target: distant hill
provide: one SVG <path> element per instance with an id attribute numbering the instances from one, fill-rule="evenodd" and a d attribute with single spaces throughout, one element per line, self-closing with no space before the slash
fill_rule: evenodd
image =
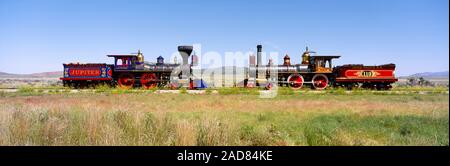
<path id="1" fill-rule="evenodd" d="M 210 68 L 206 68 L 202 69 L 202 72 L 209 71 L 213 71 L 217 72 L 221 71 L 227 74 L 232 74 L 234 72 L 239 72 L 246 71 L 249 69 L 246 67 L 239 67 L 227 66 L 223 66 L 225 67 Z M 239 74 L 243 74 L 245 73 L 241 73 Z M 218 72 L 217 74 L 219 74 Z"/>
<path id="2" fill-rule="evenodd" d="M 415 77 L 422 77 L 428 79 L 449 79 L 449 71 L 444 71 L 442 72 L 429 72 L 417 73 L 409 76 L 405 76 L 402 78 Z"/>
<path id="3" fill-rule="evenodd" d="M 13 76 L 14 74 L 7 73 L 3 72 L 0 72 L 0 77 L 2 77 Z"/>
<path id="4" fill-rule="evenodd" d="M 40 73 L 24 74 L 14 74 L 2 72 L 0 72 L 0 78 L 57 78 L 62 76 L 62 71 L 55 71 L 53 72 L 44 72 Z"/>
<path id="5" fill-rule="evenodd" d="M 62 73 L 64 72 L 60 71 L 55 71 L 53 72 L 47 72 L 37 73 L 29 74 L 30 76 L 35 77 L 45 77 L 47 78 L 52 77 L 50 78 L 57 77 L 62 77 Z"/>

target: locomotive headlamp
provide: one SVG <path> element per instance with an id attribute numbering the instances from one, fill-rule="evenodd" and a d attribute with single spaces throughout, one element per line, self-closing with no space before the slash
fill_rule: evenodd
<path id="1" fill-rule="evenodd" d="M 309 49 L 308 51 L 308 47 L 306 47 L 306 51 L 303 53 L 302 58 L 302 64 L 309 64 L 310 54 Z"/>
<path id="2" fill-rule="evenodd" d="M 137 57 L 137 64 L 143 64 L 144 62 L 144 57 L 140 50 L 138 50 Z"/>

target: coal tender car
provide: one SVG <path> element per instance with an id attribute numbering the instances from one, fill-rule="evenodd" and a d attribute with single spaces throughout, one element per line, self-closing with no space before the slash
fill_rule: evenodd
<path id="1" fill-rule="evenodd" d="M 250 61 L 247 77 L 244 81 L 245 87 L 263 86 L 267 89 L 271 89 L 276 83 L 279 86 L 287 86 L 295 90 L 302 88 L 305 85 L 313 89 L 321 90 L 330 86 L 339 87 L 343 87 L 348 89 L 357 88 L 384 90 L 388 90 L 392 88 L 391 84 L 399 80 L 394 76 L 395 64 L 390 64 L 375 66 L 366 66 L 359 64 L 351 64 L 333 67 L 332 64 L 332 60 L 335 59 L 340 58 L 340 56 L 330 56 L 316 55 L 314 51 L 309 51 L 307 46 L 305 51 L 301 57 L 302 61 L 298 64 L 291 64 L 290 58 L 287 54 L 284 58 L 283 64 L 279 65 L 274 65 L 270 59 L 268 65 L 263 65 L 261 56 L 262 52 L 262 46 L 258 44 L 257 49 L 256 64 L 255 61 L 255 56 L 250 56 Z"/>

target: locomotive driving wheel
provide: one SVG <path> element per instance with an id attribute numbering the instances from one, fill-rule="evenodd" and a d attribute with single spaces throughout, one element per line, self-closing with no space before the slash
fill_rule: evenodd
<path id="1" fill-rule="evenodd" d="M 156 87 L 158 82 L 157 83 L 157 78 L 155 74 L 153 73 L 144 73 L 141 77 L 141 83 L 142 87 L 146 88 L 144 89 L 148 89 L 155 88 Z"/>
<path id="2" fill-rule="evenodd" d="M 320 90 L 325 89 L 328 85 L 328 79 L 326 75 L 322 74 L 316 74 L 312 79 L 313 87 L 316 89 Z"/>
<path id="3" fill-rule="evenodd" d="M 177 82 L 173 82 L 168 85 L 171 90 L 175 90 L 180 88 L 180 86 Z"/>
<path id="4" fill-rule="evenodd" d="M 120 88 L 124 88 L 128 89 L 133 87 L 135 82 L 134 77 L 132 74 L 123 74 L 121 75 L 120 75 L 118 79 L 118 83 Z"/>
<path id="5" fill-rule="evenodd" d="M 255 86 L 253 82 L 247 82 L 246 86 L 244 87 L 249 88 L 254 88 Z"/>
<path id="6" fill-rule="evenodd" d="M 289 76 L 287 80 L 288 80 L 288 84 L 292 89 L 296 90 L 300 89 L 303 85 L 304 80 L 302 76 L 298 74 L 293 74 Z"/>
<path id="7" fill-rule="evenodd" d="M 274 86 L 274 84 L 272 83 L 267 83 L 265 87 L 266 90 L 272 90 Z"/>

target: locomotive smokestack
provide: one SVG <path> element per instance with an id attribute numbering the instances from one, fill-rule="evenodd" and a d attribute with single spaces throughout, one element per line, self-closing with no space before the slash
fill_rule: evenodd
<path id="1" fill-rule="evenodd" d="M 183 62 L 184 65 L 188 64 L 188 61 L 189 57 L 193 50 L 193 46 L 178 46 L 178 50 L 181 56 L 182 56 Z"/>
<path id="2" fill-rule="evenodd" d="M 262 60 L 261 56 L 262 52 L 262 45 L 257 45 L 257 66 L 261 66 L 262 64 Z"/>

